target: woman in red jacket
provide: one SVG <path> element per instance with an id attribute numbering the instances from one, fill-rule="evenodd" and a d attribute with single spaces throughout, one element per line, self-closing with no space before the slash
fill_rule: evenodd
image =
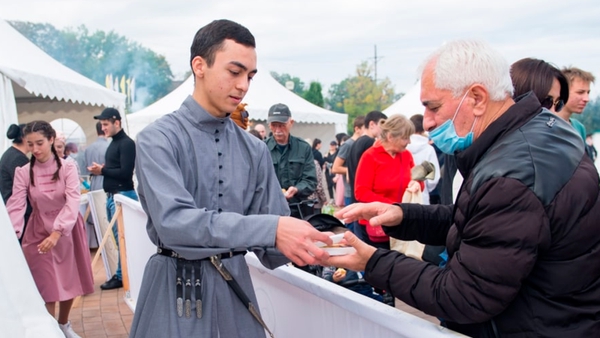
<path id="1" fill-rule="evenodd" d="M 405 148 L 410 142 L 410 135 L 415 132 L 414 126 L 410 120 L 400 115 L 395 115 L 386 120 L 381 120 L 380 125 L 381 130 L 380 139 L 375 142 L 373 146 L 363 153 L 359 161 L 355 181 L 355 195 L 358 202 L 374 202 L 397 203 L 402 201 L 405 190 L 416 191 L 419 187 L 419 183 L 411 180 L 411 169 L 415 166 L 412 155 Z M 366 226 L 368 237 L 363 240 L 376 247 L 389 249 L 389 237 L 385 235 L 380 227 L 371 227 L 366 220 L 360 220 L 358 224 Z"/>

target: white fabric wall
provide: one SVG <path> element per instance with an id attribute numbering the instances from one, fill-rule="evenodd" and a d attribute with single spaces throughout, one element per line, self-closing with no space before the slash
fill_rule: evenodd
<path id="1" fill-rule="evenodd" d="M 0 261 L 0 326 L 1 330 L 0 337 L 16 337 L 33 338 L 44 337 L 51 338 L 65 337 L 59 328 L 57 322 L 47 311 L 35 284 L 11 223 L 5 205 L 0 198 L 0 245 L 3 257 Z"/>
<path id="2" fill-rule="evenodd" d="M 6 135 L 8 128 L 11 124 L 18 124 L 16 103 L 13 91 L 11 80 L 7 77 L 0 73 L 0 132 L 1 134 L 0 153 L 7 149 L 12 145 L 12 141 L 7 138 Z"/>

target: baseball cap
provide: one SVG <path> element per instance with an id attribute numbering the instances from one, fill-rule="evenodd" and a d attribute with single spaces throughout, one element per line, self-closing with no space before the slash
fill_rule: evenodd
<path id="1" fill-rule="evenodd" d="M 105 108 L 100 115 L 94 116 L 94 119 L 101 120 L 107 120 L 113 118 L 117 120 L 121 120 L 121 118 L 120 114 L 118 110 L 114 108 Z"/>
<path id="2" fill-rule="evenodd" d="M 285 123 L 291 118 L 291 113 L 289 109 L 285 104 L 279 103 L 274 105 L 269 109 L 268 115 L 267 122 L 270 123 L 274 122 Z"/>

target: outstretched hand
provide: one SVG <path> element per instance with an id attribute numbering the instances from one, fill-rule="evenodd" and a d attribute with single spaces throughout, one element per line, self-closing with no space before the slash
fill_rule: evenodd
<path id="1" fill-rule="evenodd" d="M 364 271 L 368 261 L 376 251 L 376 248 L 369 245 L 363 242 L 350 231 L 347 231 L 344 235 L 344 239 L 348 245 L 350 245 L 356 249 L 356 252 L 352 254 L 337 256 L 332 256 L 324 260 L 318 263 L 324 266 L 333 266 L 340 267 L 356 271 Z"/>
<path id="2" fill-rule="evenodd" d="M 332 241 L 327 233 L 320 232 L 306 221 L 290 217 L 280 217 L 277 228 L 275 244 L 276 248 L 297 265 L 302 266 L 319 264 L 320 261 L 329 257 L 328 253 L 316 246 L 315 242 L 319 241 L 331 245 Z"/>
<path id="3" fill-rule="evenodd" d="M 371 226 L 377 226 L 381 225 L 390 226 L 394 226 L 400 224 L 403 218 L 403 211 L 399 206 L 380 202 L 373 202 L 368 204 L 362 203 L 355 203 L 335 213 L 335 217 L 342 220 L 345 223 L 349 223 L 361 219 L 368 220 Z"/>

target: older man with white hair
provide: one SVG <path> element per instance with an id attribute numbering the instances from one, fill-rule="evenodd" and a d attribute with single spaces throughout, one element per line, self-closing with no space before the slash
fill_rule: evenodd
<path id="1" fill-rule="evenodd" d="M 425 61 L 422 74 L 421 101 L 425 107 L 424 126 L 440 150 L 455 155 L 458 168 L 465 179 L 455 205 L 386 204 L 382 203 L 358 204 L 347 207 L 335 215 L 348 222 L 354 219 L 368 219 L 371 225 L 382 225 L 387 235 L 404 240 L 417 240 L 428 245 L 447 245 L 449 258 L 445 269 L 412 259 L 396 252 L 370 247 L 348 232 L 344 238 L 358 250 L 356 254 L 329 258 L 324 264 L 344 267 L 365 272 L 365 280 L 375 287 L 390 291 L 397 298 L 429 314 L 441 318 L 444 325 L 459 332 L 476 337 L 600 337 L 600 191 L 598 174 L 583 149 L 578 135 L 566 122 L 542 107 L 532 92 L 513 100 L 508 64 L 500 54 L 481 41 L 455 41 L 442 46 Z"/>

